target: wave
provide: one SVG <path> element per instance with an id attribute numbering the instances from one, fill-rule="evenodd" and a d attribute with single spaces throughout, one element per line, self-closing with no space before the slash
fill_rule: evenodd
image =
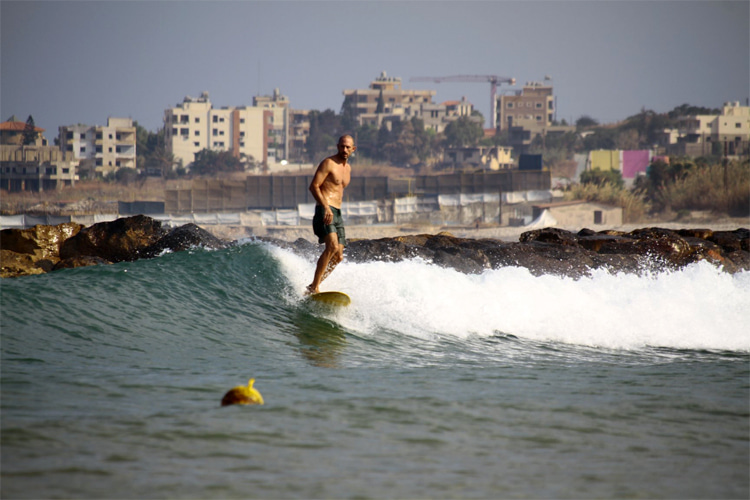
<path id="1" fill-rule="evenodd" d="M 511 335 L 532 341 L 555 342 L 616 349 L 635 349 L 651 347 L 740 351 L 750 351 L 750 337 L 746 329 L 750 315 L 747 305 L 750 301 L 750 273 L 727 274 L 707 263 L 698 263 L 678 271 L 653 273 L 640 276 L 596 271 L 589 277 L 576 279 L 548 275 L 536 277 L 523 268 L 510 267 L 486 271 L 479 275 L 468 275 L 416 260 L 401 262 L 342 263 L 324 284 L 324 289 L 345 291 L 353 298 L 352 307 L 339 320 L 346 328 L 369 336 L 384 331 L 392 331 L 424 339 L 447 335 L 464 339 Z M 311 279 L 313 268 L 309 260 L 277 248 L 273 253 L 293 290 L 303 290 Z"/>
<path id="2" fill-rule="evenodd" d="M 210 342 L 232 342 L 239 346 L 253 338 L 282 340 L 291 331 L 314 343 L 315 335 L 333 331 L 323 341 L 335 344 L 346 334 L 371 345 L 424 347 L 431 342 L 458 342 L 470 350 L 477 339 L 485 342 L 499 338 L 514 338 L 526 343 L 570 345 L 609 349 L 641 350 L 651 348 L 750 352 L 750 337 L 745 329 L 750 319 L 750 272 L 729 275 L 706 263 L 698 263 L 678 271 L 653 273 L 641 276 L 594 271 L 591 276 L 578 279 L 553 276 L 534 276 L 523 268 L 507 267 L 471 276 L 420 261 L 351 263 L 344 260 L 321 288 L 346 292 L 353 298 L 351 307 L 328 311 L 312 307 L 301 293 L 312 278 L 316 256 L 302 256 L 267 243 L 246 241 L 236 247 L 214 251 L 198 249 L 135 262 L 68 270 L 2 281 L 4 334 L 30 327 L 52 334 L 114 342 L 131 349 L 135 337 L 139 349 L 148 350 L 148 344 L 156 340 L 145 332 L 157 331 L 178 341 L 187 336 L 200 336 Z M 44 309 L 44 314 L 34 316 L 32 311 Z"/>

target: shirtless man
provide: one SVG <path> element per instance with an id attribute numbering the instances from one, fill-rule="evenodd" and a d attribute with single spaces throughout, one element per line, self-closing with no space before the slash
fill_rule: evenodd
<path id="1" fill-rule="evenodd" d="M 343 251 L 346 244 L 345 233 L 340 209 L 342 205 L 344 189 L 351 181 L 351 167 L 347 160 L 356 149 L 353 138 L 349 135 L 344 135 L 339 138 L 337 146 L 338 153 L 323 160 L 318 167 L 311 183 L 309 189 L 316 201 L 315 214 L 313 220 L 313 227 L 315 235 L 319 237 L 319 243 L 325 243 L 325 249 L 318 260 L 313 281 L 307 288 L 307 293 L 319 293 L 319 285 L 343 259 Z"/>

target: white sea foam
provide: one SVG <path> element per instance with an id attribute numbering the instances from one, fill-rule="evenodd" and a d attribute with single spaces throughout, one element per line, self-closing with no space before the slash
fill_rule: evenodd
<path id="1" fill-rule="evenodd" d="M 495 335 L 500 332 L 538 341 L 559 341 L 573 344 L 621 349 L 634 349 L 649 347 L 750 351 L 750 272 L 729 275 L 706 263 L 698 263 L 676 272 L 653 273 L 645 276 L 596 272 L 589 278 L 576 279 L 548 276 L 535 277 L 525 269 L 512 267 L 487 271 L 480 275 L 468 275 L 418 261 L 396 263 L 372 262 L 360 264 L 343 262 L 324 284 L 323 289 L 344 291 L 352 297 L 353 303 L 338 319 L 347 327 L 367 335 L 386 330 L 427 339 L 437 334 L 461 337 Z M 301 300 L 301 293 L 312 277 L 314 264 L 289 252 L 275 249 L 273 253 L 293 289 L 300 293 L 294 300 Z"/>

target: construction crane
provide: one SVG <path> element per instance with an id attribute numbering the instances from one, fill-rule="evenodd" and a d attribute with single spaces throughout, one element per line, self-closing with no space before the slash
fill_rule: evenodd
<path id="1" fill-rule="evenodd" d="M 511 78 L 494 75 L 452 75 L 454 76 L 432 77 L 414 77 L 410 78 L 410 82 L 432 82 L 436 83 L 447 82 L 481 82 L 479 83 L 488 82 L 491 84 L 491 125 L 493 129 L 496 128 L 496 112 L 497 108 L 496 97 L 498 84 L 502 83 L 506 83 L 511 85 L 515 85 L 515 78 Z"/>

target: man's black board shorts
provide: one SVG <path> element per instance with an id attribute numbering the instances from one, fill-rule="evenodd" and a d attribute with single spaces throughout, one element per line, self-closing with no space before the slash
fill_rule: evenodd
<path id="1" fill-rule="evenodd" d="M 323 206 L 316 204 L 314 217 L 312 222 L 314 233 L 319 239 L 319 243 L 324 243 L 327 235 L 331 233 L 337 233 L 339 244 L 346 246 L 346 242 L 345 231 L 341 214 L 341 210 L 332 206 L 329 207 L 333 213 L 333 219 L 332 224 L 326 225 L 324 223 L 324 218 L 325 210 Z"/>

